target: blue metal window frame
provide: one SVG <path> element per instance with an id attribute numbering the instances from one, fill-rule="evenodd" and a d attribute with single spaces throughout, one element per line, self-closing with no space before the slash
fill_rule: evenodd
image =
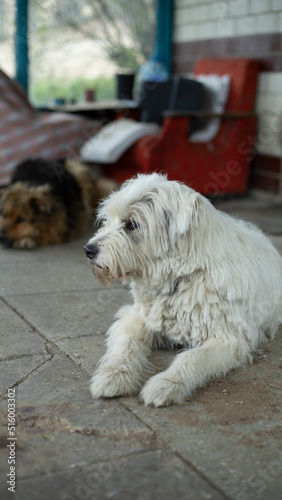
<path id="1" fill-rule="evenodd" d="M 169 73 L 171 73 L 172 53 L 172 45 L 173 23 L 173 0 L 157 0 L 157 23 L 156 44 L 156 48 L 155 55 L 160 61 L 164 63 Z"/>
<path id="2" fill-rule="evenodd" d="M 29 56 L 28 58 L 28 0 L 16 0 L 17 4 L 16 15 L 16 78 L 28 93 Z M 157 26 L 156 41 L 155 56 L 164 63 L 169 73 L 171 73 L 172 45 L 173 17 L 173 0 L 157 0 Z"/>
<path id="3" fill-rule="evenodd" d="M 28 68 L 29 64 L 28 51 L 28 0 L 16 0 L 16 37 L 15 41 L 16 59 L 16 78 L 21 84 L 28 93 Z"/>

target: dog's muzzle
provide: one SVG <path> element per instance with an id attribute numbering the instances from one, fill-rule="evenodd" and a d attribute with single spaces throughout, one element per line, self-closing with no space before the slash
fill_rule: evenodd
<path id="1" fill-rule="evenodd" d="M 88 259 L 92 265 L 93 267 L 93 272 L 94 274 L 104 286 L 109 286 L 113 284 L 114 278 L 111 273 L 108 267 L 107 266 L 103 267 L 98 264 L 95 260 L 99 253 L 99 248 L 96 246 L 89 244 L 88 244 L 84 246 L 84 251 Z"/>
<path id="2" fill-rule="evenodd" d="M 96 246 L 89 244 L 88 244 L 84 246 L 84 251 L 88 259 L 92 261 L 96 258 L 99 252 L 99 248 Z"/>

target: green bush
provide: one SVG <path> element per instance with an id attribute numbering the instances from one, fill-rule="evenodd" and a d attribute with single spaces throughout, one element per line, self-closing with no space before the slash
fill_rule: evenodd
<path id="1" fill-rule="evenodd" d="M 82 77 L 71 80 L 67 80 L 63 78 L 44 80 L 38 79 L 31 82 L 29 90 L 29 97 L 33 104 L 38 105 L 52 105 L 55 98 L 63 98 L 69 101 L 74 99 L 78 102 L 84 102 L 85 100 L 84 94 L 86 89 L 91 89 L 95 90 L 96 100 L 112 99 L 115 98 L 115 76 L 111 77 L 103 77 L 103 76 L 92 79 L 87 79 Z"/>

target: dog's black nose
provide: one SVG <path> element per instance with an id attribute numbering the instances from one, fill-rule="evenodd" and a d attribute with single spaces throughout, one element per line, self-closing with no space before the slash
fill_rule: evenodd
<path id="1" fill-rule="evenodd" d="M 88 244 L 84 246 L 84 251 L 88 259 L 94 259 L 97 255 L 99 251 L 98 247 L 96 246 L 90 245 L 92 244 Z"/>

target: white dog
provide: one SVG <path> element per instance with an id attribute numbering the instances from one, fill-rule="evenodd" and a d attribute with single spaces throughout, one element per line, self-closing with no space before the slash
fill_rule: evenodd
<path id="1" fill-rule="evenodd" d="M 207 199 L 186 186 L 155 173 L 150 175 L 141 175 L 129 181 L 102 203 L 98 214 L 103 226 L 85 247 L 85 253 L 92 264 L 94 273 L 104 285 L 112 284 L 116 277 L 131 282 L 134 304 L 122 308 L 108 333 L 108 349 L 92 379 L 91 392 L 94 397 L 110 397 L 134 394 L 144 385 L 141 395 L 146 405 L 160 406 L 183 403 L 196 387 L 205 384 L 209 379 L 223 375 L 228 371 L 252 360 L 252 353 L 260 342 L 272 339 L 282 319 L 281 305 L 282 287 L 282 259 L 270 242 L 255 226 L 232 218 L 214 208 Z M 181 344 L 187 349 L 179 353 L 166 370 L 150 378 L 152 366 L 148 360 L 151 350 L 167 342 Z"/>

